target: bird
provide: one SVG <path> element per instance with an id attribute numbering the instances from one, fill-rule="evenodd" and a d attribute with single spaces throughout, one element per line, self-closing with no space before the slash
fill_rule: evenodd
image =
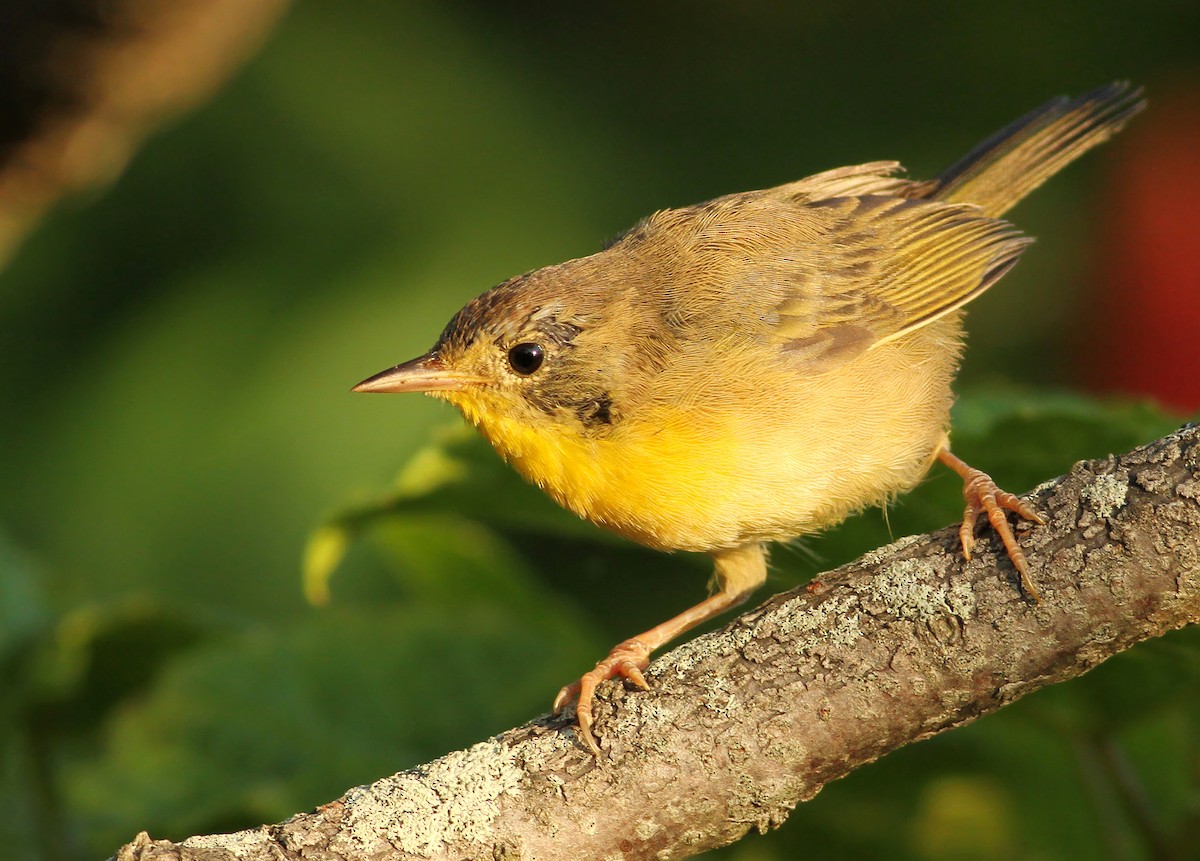
<path id="1" fill-rule="evenodd" d="M 895 160 L 835 168 L 765 190 L 729 194 L 696 205 L 654 212 L 594 254 L 513 277 L 477 296 L 453 316 L 430 351 L 354 385 L 354 392 L 422 392 L 454 404 L 513 468 L 570 512 L 652 549 L 707 552 L 715 565 L 711 596 L 659 625 L 624 641 L 554 699 L 555 714 L 574 704 L 580 741 L 597 756 L 593 709 L 597 684 L 615 677 L 649 690 L 644 673 L 652 651 L 748 598 L 766 580 L 768 545 L 827 529 L 857 511 L 886 504 L 918 483 L 937 460 L 961 477 L 966 506 L 959 533 L 963 556 L 971 558 L 977 519 L 984 517 L 1000 537 L 1028 601 L 1040 600 L 1029 566 L 1008 522 L 1008 513 L 1041 524 L 1038 511 L 950 452 L 951 387 L 963 353 L 963 307 L 1002 278 L 1032 241 L 1001 216 L 1049 177 L 1120 130 L 1145 104 L 1141 89 L 1118 81 L 1077 97 L 1053 99 L 989 137 L 931 181 L 908 180 Z"/>

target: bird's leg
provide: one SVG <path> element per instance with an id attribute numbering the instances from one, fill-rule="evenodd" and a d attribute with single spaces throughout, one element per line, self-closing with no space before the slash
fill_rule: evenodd
<path id="1" fill-rule="evenodd" d="M 743 602 L 766 579 L 766 553 L 762 544 L 755 543 L 713 553 L 715 568 L 714 577 L 719 590 L 705 600 L 663 623 L 616 646 L 596 666 L 577 681 L 562 688 L 554 702 L 554 713 L 558 713 L 575 700 L 580 738 L 594 754 L 599 755 L 599 748 L 591 732 L 593 699 L 597 685 L 608 678 L 623 677 L 645 690 L 650 689 L 642 671 L 647 667 L 651 653 L 690 629 Z"/>
<path id="2" fill-rule="evenodd" d="M 968 465 L 943 445 L 937 452 L 937 458 L 957 474 L 964 481 L 963 494 L 967 504 L 959 534 L 964 556 L 969 560 L 975 542 L 974 529 L 979 514 L 986 513 L 988 520 L 1001 539 L 1008 555 L 1019 575 L 1022 590 L 1036 602 L 1040 602 L 1040 594 L 1029 575 L 1027 562 L 1007 520 L 1006 510 L 1039 524 L 1045 524 L 1044 519 L 1027 503 L 1012 494 L 1000 489 L 989 475 Z"/>

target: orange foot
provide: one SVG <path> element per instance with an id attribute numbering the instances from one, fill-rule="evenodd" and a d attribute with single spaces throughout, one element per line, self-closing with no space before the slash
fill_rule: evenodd
<path id="1" fill-rule="evenodd" d="M 989 475 L 970 466 L 943 448 L 938 457 L 963 479 L 963 494 L 967 504 L 959 534 L 964 556 L 969 560 L 975 543 L 974 530 L 979 514 L 986 513 L 988 520 L 1001 539 L 1011 560 L 1019 575 L 1022 590 L 1036 602 L 1041 602 L 1040 594 L 1029 575 L 1027 562 L 1007 520 L 1006 511 L 1011 511 L 1028 520 L 1044 525 L 1044 519 L 1027 503 L 1012 494 L 1000 489 Z"/>
<path id="2" fill-rule="evenodd" d="M 556 715 L 572 702 L 576 702 L 576 711 L 580 737 L 591 751 L 598 757 L 600 750 L 590 730 L 593 723 L 592 708 L 596 686 L 601 682 L 610 678 L 621 677 L 628 679 L 643 690 L 649 690 L 649 686 L 642 672 L 649 664 L 651 648 L 637 638 L 624 641 L 613 648 L 607 657 L 596 664 L 595 668 L 582 676 L 580 680 L 562 688 L 554 700 L 553 709 Z"/>

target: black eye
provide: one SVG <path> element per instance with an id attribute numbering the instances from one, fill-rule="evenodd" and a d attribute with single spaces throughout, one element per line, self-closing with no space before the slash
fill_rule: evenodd
<path id="1" fill-rule="evenodd" d="M 544 350 L 540 344 L 526 342 L 518 344 L 510 349 L 508 353 L 508 360 L 511 367 L 516 373 L 523 375 L 530 375 L 537 371 L 541 366 L 545 358 Z"/>

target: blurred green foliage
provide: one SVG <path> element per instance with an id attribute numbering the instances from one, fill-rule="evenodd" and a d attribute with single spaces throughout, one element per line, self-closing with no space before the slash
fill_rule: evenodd
<path id="1" fill-rule="evenodd" d="M 142 828 L 170 837 L 272 821 L 531 717 L 610 645 L 700 598 L 709 567 L 701 556 L 652 554 L 577 522 L 520 482 L 474 436 L 443 428 L 453 415 L 429 399 L 349 397 L 347 388 L 367 374 L 423 351 L 462 301 L 513 273 L 585 253 L 647 212 L 871 158 L 903 157 L 917 176 L 932 174 L 986 134 L 1050 96 L 1126 76 L 1153 86 L 1197 74 L 1200 6 L 1173 2 L 966 4 L 740 4 L 566 11 L 552 5 L 322 3 L 301 1 L 259 58 L 213 103 L 154 140 L 105 196 L 59 209 L 0 279 L 0 798 L 0 857 L 52 861 L 104 857 Z M 1200 671 L 1195 630 L 1136 648 L 1077 682 L 1044 692 L 971 727 L 902 751 L 829 787 L 781 830 L 717 853 L 734 859 L 1195 858 L 1200 817 Z M 1041 241 L 1015 273 L 971 309 L 972 338 L 956 420 L 956 450 L 1015 491 L 1062 472 L 1076 459 L 1127 449 L 1173 426 L 1153 408 L 999 384 L 1001 378 L 1070 385 L 1072 332 L 1088 279 L 1102 151 L 1038 192 L 1014 217 Z M 772 587 L 780 589 L 899 535 L 946 525 L 962 511 L 957 481 L 940 471 L 884 517 L 875 511 L 773 557 Z"/>

